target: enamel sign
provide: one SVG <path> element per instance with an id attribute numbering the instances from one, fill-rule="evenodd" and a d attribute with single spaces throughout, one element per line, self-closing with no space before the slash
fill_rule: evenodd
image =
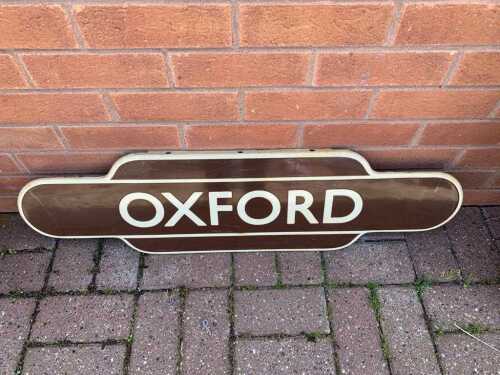
<path id="1" fill-rule="evenodd" d="M 118 238 L 139 251 L 150 253 L 171 253 L 276 250 L 332 250 L 348 246 L 363 234 L 377 232 L 424 231 L 443 225 L 456 214 L 462 203 L 462 189 L 457 180 L 448 174 L 437 172 L 374 172 L 364 158 L 354 152 L 337 150 L 311 150 L 281 151 L 184 152 L 132 154 L 119 159 L 105 177 L 51 178 L 34 180 L 25 186 L 18 198 L 19 211 L 26 222 L 35 230 L 47 236 L 59 238 Z"/>

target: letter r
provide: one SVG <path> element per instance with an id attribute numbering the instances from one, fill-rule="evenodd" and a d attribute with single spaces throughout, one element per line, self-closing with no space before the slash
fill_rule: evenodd
<path id="1" fill-rule="evenodd" d="M 305 190 L 290 190 L 288 193 L 288 201 L 287 220 L 287 224 L 295 224 L 296 212 L 300 212 L 310 224 L 318 224 L 318 220 L 317 220 L 309 209 L 313 202 L 313 197 L 311 193 Z M 298 204 L 297 201 L 298 196 L 303 198 L 303 203 Z"/>

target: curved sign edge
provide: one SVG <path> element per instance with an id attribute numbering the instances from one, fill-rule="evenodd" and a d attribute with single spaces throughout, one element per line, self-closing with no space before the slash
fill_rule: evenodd
<path id="1" fill-rule="evenodd" d="M 247 150 L 241 151 L 237 150 L 225 151 L 180 151 L 133 153 L 122 156 L 115 161 L 108 173 L 103 176 L 91 177 L 64 177 L 42 178 L 35 179 L 27 183 L 21 190 L 18 196 L 17 202 L 19 213 L 28 226 L 38 233 L 51 238 L 64 239 L 112 238 L 121 240 L 130 247 L 140 252 L 150 254 L 181 254 L 239 252 L 280 251 L 320 251 L 339 250 L 350 246 L 362 236 L 371 233 L 378 233 L 421 232 L 435 229 L 444 225 L 454 218 L 462 206 L 463 200 L 463 190 L 461 185 L 455 177 L 447 173 L 438 171 L 384 172 L 379 172 L 372 169 L 368 161 L 361 155 L 349 150 L 323 149 L 291 150 Z M 359 231 L 351 241 L 344 245 L 332 248 L 296 249 L 257 249 L 237 250 L 177 251 L 153 252 L 140 249 L 131 244 L 126 236 L 58 236 L 45 233 L 37 228 L 26 218 L 22 204 L 23 198 L 29 190 L 37 186 L 64 183 L 111 182 L 119 168 L 130 162 L 136 161 L 159 160 L 183 160 L 248 159 L 299 158 L 341 157 L 353 159 L 359 163 L 370 177 L 377 178 L 437 178 L 446 180 L 454 186 L 458 194 L 458 199 L 456 207 L 452 214 L 444 221 L 431 227 L 421 229 L 373 230 Z M 345 179 L 355 179 L 359 176 L 346 176 Z M 142 182 L 138 178 L 135 182 Z M 341 231 L 346 234 L 350 231 Z"/>

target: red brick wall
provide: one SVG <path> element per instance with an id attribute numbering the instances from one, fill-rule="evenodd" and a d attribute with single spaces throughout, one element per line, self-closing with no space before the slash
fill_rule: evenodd
<path id="1" fill-rule="evenodd" d="M 22 185 L 35 176 L 78 173 L 96 174 L 105 172 L 118 156 L 129 151 L 161 149 L 299 148 L 320 147 L 351 148 L 366 156 L 376 169 L 434 169 L 452 171 L 464 184 L 466 203 L 500 203 L 500 2 L 468 2 L 362 1 L 308 3 L 303 1 L 291 2 L 219 1 L 211 3 L 158 1 L 140 2 L 65 0 L 30 3 L 7 0 L 0 4 L 0 211 L 15 210 L 15 195 Z"/>

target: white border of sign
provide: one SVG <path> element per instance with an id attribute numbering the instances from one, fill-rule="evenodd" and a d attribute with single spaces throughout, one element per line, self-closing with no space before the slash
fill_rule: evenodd
<path id="1" fill-rule="evenodd" d="M 463 190 L 457 179 L 447 173 L 439 172 L 378 172 L 373 170 L 366 159 L 359 154 L 348 150 L 261 150 L 239 151 L 188 151 L 154 152 L 127 155 L 118 159 L 107 174 L 101 177 L 64 177 L 35 179 L 24 186 L 20 192 L 17 200 L 19 212 L 26 223 L 34 230 L 42 235 L 54 238 L 73 239 L 96 238 L 118 238 L 134 249 L 143 253 L 158 254 L 216 253 L 227 252 L 280 251 L 317 251 L 342 249 L 352 244 L 364 234 L 373 233 L 408 232 L 420 232 L 434 229 L 447 223 L 458 213 L 463 201 Z M 391 178 L 442 178 L 452 183 L 458 191 L 459 199 L 456 209 L 445 221 L 430 228 L 401 230 L 336 231 L 279 232 L 231 233 L 224 233 L 161 235 L 91 236 L 54 236 L 43 232 L 32 225 L 26 218 L 22 208 L 22 201 L 25 194 L 31 189 L 39 185 L 58 184 L 80 184 L 89 183 L 106 184 L 129 183 L 182 183 L 205 182 L 240 182 L 263 181 L 349 180 L 370 179 L 389 179 Z M 332 176 L 248 178 L 198 179 L 158 179 L 152 180 L 142 179 L 124 180 L 126 179 L 112 180 L 118 169 L 125 164 L 132 161 L 145 160 L 194 160 L 227 159 L 300 158 L 324 158 L 327 157 L 338 157 L 354 159 L 362 165 L 366 171 L 368 175 L 352 176 Z M 126 238 L 178 238 L 211 237 L 293 235 L 332 235 L 334 234 L 353 234 L 357 235 L 352 241 L 345 245 L 333 248 L 295 249 L 277 249 L 263 250 L 257 249 L 235 250 L 198 251 L 162 252 L 149 252 L 136 248 Z"/>

